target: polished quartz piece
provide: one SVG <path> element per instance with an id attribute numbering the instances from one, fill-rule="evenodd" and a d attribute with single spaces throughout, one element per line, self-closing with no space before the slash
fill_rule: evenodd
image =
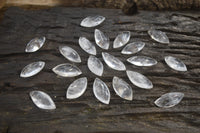
<path id="1" fill-rule="evenodd" d="M 80 25 L 84 27 L 94 27 L 100 25 L 105 19 L 105 17 L 97 15 L 98 16 L 89 16 L 82 20 L 81 24 Z"/>
<path id="2" fill-rule="evenodd" d="M 170 92 L 172 93 L 167 93 L 163 95 L 154 102 L 156 106 L 164 108 L 169 108 L 174 106 L 178 104 L 183 99 L 184 95 L 183 93 L 179 92 Z"/>
<path id="3" fill-rule="evenodd" d="M 186 66 L 182 61 L 177 58 L 170 56 L 166 56 L 165 59 L 165 61 L 169 67 L 175 70 L 180 71 L 187 71 L 187 67 Z"/>
<path id="4" fill-rule="evenodd" d="M 31 91 L 29 94 L 33 102 L 38 108 L 48 110 L 52 110 L 56 109 L 56 105 L 55 104 L 49 95 L 44 92 L 40 91 Z"/>
<path id="5" fill-rule="evenodd" d="M 121 61 L 117 58 L 110 54 L 106 52 L 102 52 L 102 55 L 103 59 L 107 65 L 111 68 L 115 70 L 121 71 L 125 71 L 126 69 L 126 68 L 123 62 Z"/>
<path id="6" fill-rule="evenodd" d="M 103 66 L 102 62 L 96 57 L 92 55 L 90 55 L 90 58 L 89 56 L 87 64 L 90 71 L 99 76 L 102 76 L 104 67 Z"/>
<path id="7" fill-rule="evenodd" d="M 145 89 L 149 89 L 153 88 L 153 85 L 151 81 L 145 76 L 137 72 L 133 71 L 131 71 L 127 70 L 126 72 L 129 79 L 132 83 L 138 87 Z"/>
<path id="8" fill-rule="evenodd" d="M 25 49 L 25 52 L 34 52 L 38 50 L 44 45 L 46 38 L 44 37 L 37 37 L 33 39 L 27 44 L 27 45 Z"/>
<path id="9" fill-rule="evenodd" d="M 151 29 L 147 31 L 149 32 L 148 33 L 152 39 L 158 42 L 168 44 L 169 42 L 169 40 L 166 34 L 164 34 L 166 33 L 159 30 Z"/>
<path id="10" fill-rule="evenodd" d="M 127 61 L 132 64 L 138 66 L 152 66 L 157 64 L 157 61 L 155 59 L 145 56 L 135 56 L 128 58 Z"/>
<path id="11" fill-rule="evenodd" d="M 108 87 L 107 86 L 103 81 L 98 78 L 96 78 L 93 84 L 93 92 L 96 98 L 100 101 L 105 104 L 109 104 L 110 100 L 110 92 Z"/>
<path id="12" fill-rule="evenodd" d="M 89 54 L 94 55 L 96 55 L 96 49 L 94 45 L 95 44 L 93 44 L 85 37 L 80 37 L 79 40 L 79 44 L 82 49 Z"/>
<path id="13" fill-rule="evenodd" d="M 112 85 L 117 95 L 118 95 L 122 98 L 128 100 L 132 100 L 133 98 L 132 89 L 129 84 L 122 79 L 118 77 L 114 76 L 112 81 Z"/>
<path id="14" fill-rule="evenodd" d="M 68 88 L 66 95 L 66 98 L 69 99 L 75 99 L 81 96 L 85 91 L 87 87 L 87 78 L 85 77 L 81 78 L 80 78 L 71 83 L 69 87 Z"/>
<path id="15" fill-rule="evenodd" d="M 130 37 L 130 31 L 125 31 L 123 32 L 116 37 L 113 44 L 113 48 L 118 48 L 123 46 L 129 41 Z"/>
<path id="16" fill-rule="evenodd" d="M 145 44 L 144 42 L 133 42 L 128 44 L 122 49 L 121 53 L 124 54 L 134 54 L 140 51 L 144 48 Z"/>
<path id="17" fill-rule="evenodd" d="M 83 73 L 81 71 L 77 66 L 67 63 L 63 64 L 58 65 L 52 69 L 53 72 L 60 76 L 65 77 L 74 77 L 79 75 Z"/>
<path id="18" fill-rule="evenodd" d="M 20 77 L 23 77 L 24 78 L 33 76 L 37 74 L 44 68 L 45 64 L 45 62 L 41 61 L 37 61 L 39 62 L 34 62 L 24 67 L 21 72 Z"/>
<path id="19" fill-rule="evenodd" d="M 97 29 L 95 29 L 95 36 L 94 34 L 96 44 L 100 47 L 100 48 L 105 49 L 107 50 L 109 47 L 109 38 L 101 31 Z"/>

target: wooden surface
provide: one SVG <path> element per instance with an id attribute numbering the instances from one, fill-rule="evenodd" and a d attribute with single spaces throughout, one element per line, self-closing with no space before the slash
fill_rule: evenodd
<path id="1" fill-rule="evenodd" d="M 147 133 L 199 133 L 200 129 L 200 12 L 161 12 L 139 11 L 139 13 L 133 16 L 125 16 L 120 10 L 114 9 L 97 9 L 75 8 L 54 8 L 46 10 L 28 11 L 13 7 L 7 10 L 3 19 L 0 24 L 0 133 L 44 133 L 89 132 L 124 132 Z M 111 45 L 108 52 L 122 60 L 126 65 L 128 70 L 133 70 L 141 73 L 147 76 L 154 84 L 154 88 L 150 90 L 139 89 L 130 83 L 125 73 L 112 70 L 104 64 L 105 69 L 102 79 L 108 86 L 111 92 L 111 101 L 109 105 L 101 104 L 94 96 L 92 89 L 92 83 L 96 76 L 89 71 L 86 65 L 88 56 L 78 45 L 78 38 L 83 35 L 94 42 L 94 28 L 88 28 L 80 27 L 79 24 L 85 16 L 99 14 L 106 17 L 105 22 L 97 28 L 105 32 L 110 38 Z M 145 55 L 155 58 L 159 63 L 153 67 L 138 67 L 131 65 L 124 60 L 131 56 L 120 55 L 121 49 L 112 49 L 112 43 L 117 34 L 125 30 L 131 31 L 131 41 L 144 41 L 146 44 L 145 48 L 136 55 Z M 76 65 L 84 72 L 81 76 L 74 78 L 61 78 L 55 75 L 51 70 L 55 65 L 68 62 L 58 51 L 58 46 L 63 44 L 74 48 L 81 55 L 82 63 Z M 29 94 L 30 90 L 41 90 L 49 94 L 54 100 L 58 108 L 54 111 L 46 111 L 38 109 L 30 99 Z M 76 79 L 84 76 L 88 77 L 88 87 L 84 95 L 75 100 L 66 100 L 65 95 L 66 91 L 70 83 Z M 127 101 L 122 99 L 114 93 L 111 83 L 113 76 L 119 76 L 129 83 L 133 89 L 133 101 Z M 154 105 L 154 101 L 163 94 L 174 91 L 183 92 L 185 96 L 181 103 L 172 108 L 166 109 L 159 108 Z M 34 77 L 24 79 L 19 77 L 20 72 L 25 65 L 38 60 L 46 61 L 45 69 Z M 180 58 L 188 67 L 188 72 L 178 72 L 171 69 L 166 65 L 163 59 L 167 55 L 171 55 Z M 47 40 L 44 46 L 38 51 L 34 53 L 25 53 L 24 50 L 27 42 L 37 36 L 46 36 Z M 170 44 L 161 44 L 154 41 L 148 36 L 147 31 L 150 27 L 154 27 L 163 31 L 167 34 L 171 42 Z M 98 52 L 97 56 L 102 60 L 101 53 L 103 50 L 96 46 Z"/>

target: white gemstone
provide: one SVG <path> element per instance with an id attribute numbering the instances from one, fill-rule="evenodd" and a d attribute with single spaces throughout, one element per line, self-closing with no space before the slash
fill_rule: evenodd
<path id="1" fill-rule="evenodd" d="M 155 59 L 145 56 L 135 56 L 128 58 L 127 61 L 134 65 L 139 66 L 152 66 L 157 64 L 157 61 Z"/>
<path id="2" fill-rule="evenodd" d="M 118 48 L 123 46 L 129 41 L 130 37 L 130 31 L 125 31 L 123 32 L 116 37 L 113 44 L 113 48 Z"/>
<path id="3" fill-rule="evenodd" d="M 85 77 L 81 78 L 80 78 L 71 83 L 69 87 L 68 88 L 66 95 L 66 98 L 69 99 L 74 99 L 80 97 L 85 91 L 87 87 L 87 78 Z"/>
<path id="4" fill-rule="evenodd" d="M 140 51 L 144 48 L 145 44 L 144 42 L 133 42 L 128 44 L 122 49 L 121 53 L 124 54 L 134 54 Z"/>
<path id="5" fill-rule="evenodd" d="M 138 87 L 145 89 L 149 89 L 153 88 L 153 85 L 151 81 L 145 76 L 137 72 L 133 71 L 131 71 L 127 70 L 126 72 L 129 79 L 132 83 Z"/>
<path id="6" fill-rule="evenodd" d="M 90 56 L 88 59 L 88 60 L 87 64 L 90 71 L 99 76 L 102 76 L 103 72 L 103 68 L 104 70 L 102 62 L 96 57 L 91 55 Z"/>
<path id="7" fill-rule="evenodd" d="M 169 43 L 169 40 L 166 34 L 164 34 L 166 33 L 159 30 L 151 29 L 147 31 L 149 32 L 148 33 L 152 39 L 158 42 L 163 43 Z"/>
<path id="8" fill-rule="evenodd" d="M 58 65 L 52 69 L 53 72 L 60 76 L 65 77 L 74 77 L 79 75 L 83 73 L 81 71 L 77 66 L 67 63 L 63 64 Z"/>
<path id="9" fill-rule="evenodd" d="M 165 61 L 169 67 L 175 70 L 180 71 L 187 71 L 187 67 L 186 66 L 182 61 L 177 58 L 170 56 L 166 56 L 165 59 Z"/>
<path id="10" fill-rule="evenodd" d="M 103 81 L 98 78 L 96 78 L 93 84 L 93 91 L 96 98 L 100 101 L 105 104 L 109 104 L 110 100 L 110 92 L 107 86 Z"/>
<path id="11" fill-rule="evenodd" d="M 45 37 L 37 37 L 33 39 L 27 44 L 25 51 L 26 52 L 34 52 L 38 50 L 43 46 L 46 39 Z"/>
<path id="12" fill-rule="evenodd" d="M 105 17 L 97 15 L 98 16 L 89 16 L 82 20 L 81 24 L 80 25 L 84 27 L 94 27 L 102 23 L 105 19 Z"/>
<path id="13" fill-rule="evenodd" d="M 170 92 L 172 93 L 167 93 L 163 95 L 154 102 L 158 107 L 167 108 L 173 107 L 174 106 L 178 104 L 183 99 L 184 95 L 183 93 L 179 92 Z"/>
<path id="14" fill-rule="evenodd" d="M 94 44 L 91 43 L 88 39 L 84 37 L 80 37 L 79 40 L 79 44 L 82 49 L 89 54 L 94 55 L 96 55 L 96 49 L 94 45 Z"/>
<path id="15" fill-rule="evenodd" d="M 29 94 L 33 102 L 37 107 L 42 109 L 51 110 L 56 109 L 56 105 L 55 104 L 49 95 L 44 92 L 40 91 L 31 91 Z"/>
<path id="16" fill-rule="evenodd" d="M 129 84 L 122 79 L 115 76 L 114 78 L 113 76 L 112 84 L 115 91 L 117 95 L 118 95 L 122 98 L 128 100 L 132 100 L 133 98 L 132 89 Z"/>
<path id="17" fill-rule="evenodd" d="M 70 47 L 66 46 L 59 46 L 59 50 L 62 55 L 67 59 L 70 61 L 77 63 L 80 63 L 81 61 L 81 59 L 79 55 L 75 50 Z"/>
<path id="18" fill-rule="evenodd" d="M 111 68 L 115 70 L 121 71 L 125 71 L 126 69 L 126 68 L 123 62 L 119 60 L 119 59 L 108 53 L 104 52 L 102 52 L 102 55 L 103 59 L 107 65 Z"/>
<path id="19" fill-rule="evenodd" d="M 39 62 L 34 62 L 24 67 L 21 72 L 20 77 L 24 77 L 24 78 L 33 76 L 37 74 L 44 68 L 45 64 L 45 62 L 41 61 L 37 61 Z"/>
<path id="20" fill-rule="evenodd" d="M 95 36 L 94 34 L 96 44 L 101 48 L 104 49 L 108 49 L 109 47 L 109 38 L 101 31 L 97 29 L 95 29 Z"/>

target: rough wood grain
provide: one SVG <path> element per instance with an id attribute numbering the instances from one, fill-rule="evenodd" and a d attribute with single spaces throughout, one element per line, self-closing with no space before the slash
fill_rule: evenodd
<path id="1" fill-rule="evenodd" d="M 172 132 L 181 133 L 199 133 L 200 129 L 200 31 L 200 12 L 153 12 L 141 11 L 137 14 L 133 16 L 124 16 L 121 10 L 113 9 L 98 9 L 76 8 L 54 8 L 47 10 L 27 11 L 17 8 L 9 8 L 5 14 L 4 20 L 0 23 L 0 130 L 1 133 L 54 133 L 79 132 L 124 132 L 147 133 L 168 133 Z M 155 67 L 136 67 L 124 61 L 130 56 L 120 55 L 121 49 L 114 49 L 110 48 L 108 52 L 123 60 L 129 70 L 134 70 L 146 75 L 153 83 L 155 87 L 151 90 L 140 89 L 131 84 L 124 72 L 118 72 L 107 67 L 104 62 L 105 70 L 102 79 L 109 86 L 111 93 L 111 101 L 109 105 L 104 105 L 95 99 L 92 89 L 92 84 L 95 77 L 89 70 L 86 65 L 88 56 L 78 45 L 78 37 L 85 36 L 94 42 L 94 28 L 84 28 L 79 26 L 82 19 L 87 15 L 101 14 L 107 18 L 105 22 L 97 28 L 105 32 L 111 39 L 111 44 L 116 36 L 120 31 L 127 30 L 131 30 L 131 41 L 139 40 L 146 42 L 146 46 L 138 55 L 145 55 L 157 59 L 158 63 Z M 59 52 L 57 47 L 62 44 L 73 47 L 81 56 L 83 62 L 76 65 L 83 71 L 83 75 L 78 77 L 87 76 L 89 82 L 88 87 L 83 96 L 75 100 L 66 100 L 65 96 L 66 90 L 70 83 L 77 78 L 61 78 L 56 76 L 51 70 L 57 64 L 68 62 Z M 49 112 L 38 109 L 31 101 L 28 94 L 32 90 L 41 90 L 46 92 L 53 98 L 58 108 L 54 112 Z M 153 102 L 162 94 L 173 91 L 185 92 L 185 96 L 182 102 L 178 105 L 169 109 L 164 109 L 156 107 Z M 126 101 L 117 96 L 114 92 L 111 83 L 113 76 L 118 76 L 122 78 L 132 86 L 134 94 L 133 101 Z M 34 77 L 25 79 L 19 77 L 20 71 L 25 65 L 38 60 L 46 61 L 46 65 L 43 71 Z M 179 58 L 184 61 L 188 68 L 188 72 L 178 72 L 171 69 L 164 63 L 163 57 L 167 55 L 171 55 Z M 37 52 L 29 54 L 24 52 L 25 46 L 27 42 L 37 36 L 46 36 L 47 40 L 45 45 Z M 171 42 L 170 44 L 161 44 L 154 41 L 148 36 L 147 31 L 151 26 L 166 32 Z M 102 60 L 101 53 L 101 49 L 97 47 L 97 56 Z"/>

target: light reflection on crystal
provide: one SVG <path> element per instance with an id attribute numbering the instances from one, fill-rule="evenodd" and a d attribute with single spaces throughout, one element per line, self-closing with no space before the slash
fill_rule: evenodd
<path id="1" fill-rule="evenodd" d="M 152 66 L 157 64 L 157 61 L 155 59 L 145 56 L 135 56 L 128 58 L 127 61 L 132 64 L 138 66 Z"/>
<path id="2" fill-rule="evenodd" d="M 80 37 L 79 40 L 79 44 L 82 49 L 89 54 L 94 55 L 96 55 L 96 49 L 94 45 L 94 44 L 91 43 L 88 39 L 84 37 Z"/>
<path id="3" fill-rule="evenodd" d="M 151 29 L 147 31 L 149 32 L 148 33 L 152 39 L 156 41 L 161 43 L 165 43 L 168 44 L 169 42 L 169 40 L 166 34 L 164 34 L 166 33 L 159 30 Z"/>
<path id="4" fill-rule="evenodd" d="M 133 42 L 128 44 L 122 49 L 121 53 L 124 54 L 134 54 L 140 51 L 144 48 L 145 44 L 144 42 Z"/>
<path id="5" fill-rule="evenodd" d="M 27 44 L 25 51 L 26 52 L 34 52 L 38 50 L 44 45 L 46 38 L 44 37 L 37 37 L 33 39 Z"/>
<path id="6" fill-rule="evenodd" d="M 84 27 L 94 27 L 100 25 L 105 19 L 105 17 L 97 15 L 98 16 L 89 16 L 82 20 L 80 25 Z"/>
<path id="7" fill-rule="evenodd" d="M 165 61 L 169 67 L 175 70 L 180 71 L 187 71 L 187 67 L 186 66 L 182 61 L 177 58 L 170 56 L 166 56 L 165 59 Z"/>
<path id="8" fill-rule="evenodd" d="M 129 41 L 130 37 L 130 31 L 125 31 L 121 33 L 115 38 L 113 45 L 113 48 L 118 48 L 123 46 Z"/>
<path id="9" fill-rule="evenodd" d="M 99 76 L 102 76 L 103 72 L 103 68 L 104 70 L 102 62 L 96 57 L 91 55 L 90 56 L 88 59 L 88 60 L 87 64 L 90 71 Z"/>
<path id="10" fill-rule="evenodd" d="M 95 29 L 95 36 L 94 34 L 96 44 L 100 47 L 100 48 L 105 49 L 107 50 L 109 47 L 109 37 L 107 36 L 101 31 L 97 29 Z"/>

